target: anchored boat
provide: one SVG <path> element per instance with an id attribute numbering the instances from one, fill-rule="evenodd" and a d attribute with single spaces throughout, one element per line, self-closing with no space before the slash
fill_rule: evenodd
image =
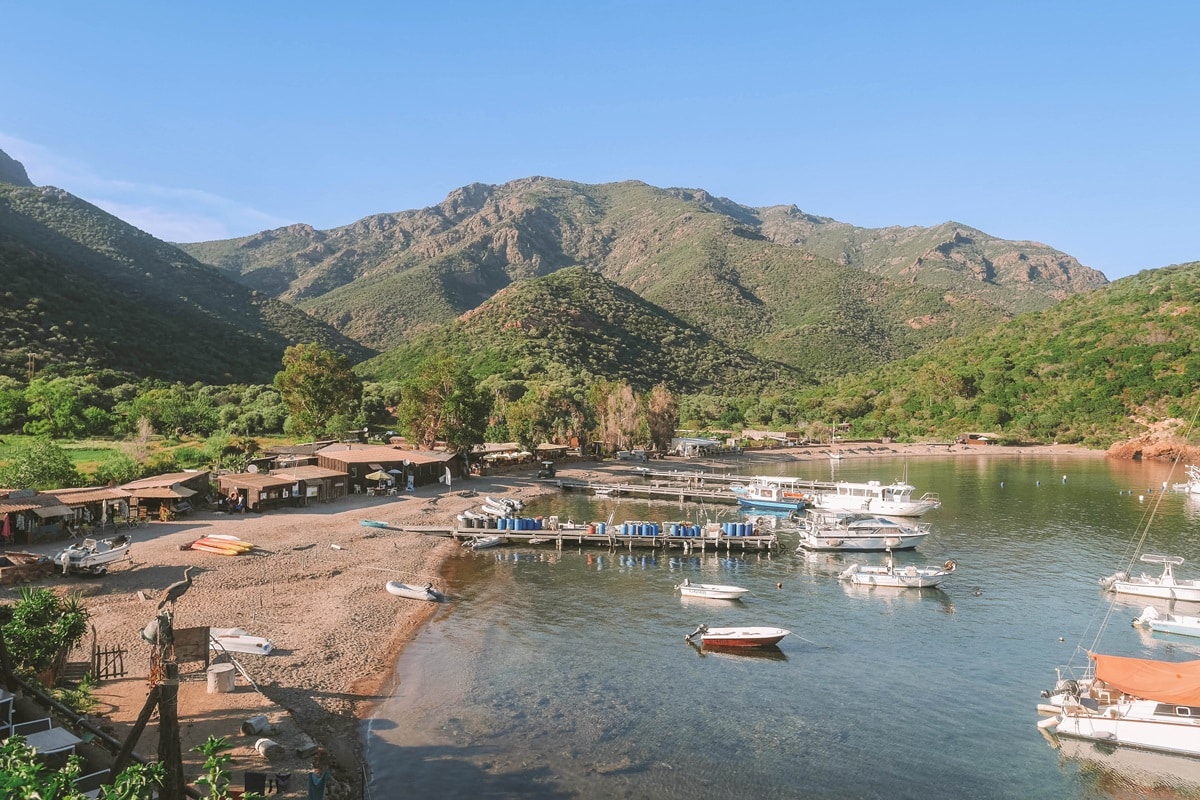
<path id="1" fill-rule="evenodd" d="M 710 628 L 702 623 L 695 631 L 684 638 L 689 642 L 699 634 L 703 647 L 760 647 L 775 645 L 791 632 L 781 628 L 756 626 L 738 627 Z"/>
<path id="2" fill-rule="evenodd" d="M 687 578 L 681 583 L 675 587 L 683 596 L 730 600 L 736 600 L 748 593 L 750 589 L 729 585 L 721 585 L 697 583 L 692 583 Z"/>

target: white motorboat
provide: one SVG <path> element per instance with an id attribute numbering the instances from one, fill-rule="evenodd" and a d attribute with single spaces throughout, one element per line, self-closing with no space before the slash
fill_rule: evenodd
<path id="1" fill-rule="evenodd" d="M 498 535 L 490 535 L 488 536 L 476 536 L 465 540 L 461 546 L 474 550 L 486 549 L 500 545 L 505 539 Z"/>
<path id="2" fill-rule="evenodd" d="M 1176 601 L 1200 601 L 1200 581 L 1176 581 L 1172 569 L 1185 561 L 1177 556 L 1142 554 L 1141 562 L 1163 565 L 1162 576 L 1142 575 L 1135 578 L 1122 571 L 1099 581 L 1108 591 L 1109 613 L 1091 615 L 1100 627 L 1097 632 L 1084 632 L 1082 640 L 1090 644 L 1075 651 L 1088 657 L 1081 670 L 1069 664 L 1057 668 L 1054 688 L 1040 692 L 1047 701 L 1038 705 L 1039 713 L 1050 715 L 1038 722 L 1038 727 L 1045 733 L 1104 744 L 1200 758 L 1200 660 L 1176 662 L 1103 653 L 1098 646 L 1111 619 L 1117 593 Z M 1144 613 L 1135 623 L 1149 626 L 1174 619 L 1177 632 L 1191 631 L 1193 621 L 1173 614 L 1164 616 L 1155 610 Z M 1144 527 L 1134 533 L 1134 543 L 1146 541 L 1155 513 L 1143 516 Z M 1155 499 L 1155 511 L 1167 493 L 1162 492 Z"/>
<path id="3" fill-rule="evenodd" d="M 1160 576 L 1144 574 L 1132 577 L 1128 571 L 1119 572 L 1101 579 L 1100 584 L 1110 592 L 1177 601 L 1200 602 L 1200 580 L 1177 580 L 1174 575 L 1173 568 L 1184 563 L 1183 557 L 1154 554 L 1144 554 L 1139 558 L 1143 563 L 1160 564 L 1164 567 Z"/>
<path id="4" fill-rule="evenodd" d="M 525 503 L 515 498 L 495 498 L 491 496 L 485 496 L 485 503 L 496 508 L 506 508 L 510 510 L 510 513 L 516 513 L 523 510 Z"/>
<path id="5" fill-rule="evenodd" d="M 749 589 L 737 586 L 696 583 L 692 583 L 688 578 L 675 587 L 684 597 L 695 597 L 711 599 L 736 600 L 748 593 Z"/>
<path id="6" fill-rule="evenodd" d="M 919 567 L 911 565 L 896 567 L 889 557 L 885 565 L 872 566 L 868 565 L 852 564 L 839 575 L 839 579 L 859 585 L 905 588 L 925 588 L 936 587 L 956 570 L 956 562 L 948 559 L 942 566 L 933 566 Z"/>
<path id="7" fill-rule="evenodd" d="M 1200 617 L 1169 613 L 1161 613 L 1152 606 L 1147 606 L 1138 617 L 1133 620 L 1132 625 L 1143 627 L 1154 632 L 1200 637 Z"/>
<path id="8" fill-rule="evenodd" d="M 1178 492 L 1183 492 L 1193 494 L 1200 494 L 1200 466 L 1194 465 L 1187 465 L 1185 469 L 1188 477 L 1188 482 L 1174 484 L 1173 489 Z"/>
<path id="9" fill-rule="evenodd" d="M 744 508 L 776 510 L 781 511 L 800 511 L 804 509 L 806 504 L 805 497 L 798 489 L 784 482 L 770 481 L 759 481 L 745 487 L 743 491 L 736 494 L 738 505 Z"/>
<path id="10" fill-rule="evenodd" d="M 1055 688 L 1041 693 L 1048 702 L 1039 706 L 1039 711 L 1051 715 L 1038 722 L 1039 728 L 1049 733 L 1112 745 L 1126 746 L 1196 757 L 1200 754 L 1200 660 L 1175 662 L 1089 653 L 1093 666 L 1090 674 L 1078 680 L 1066 677 L 1060 668 Z"/>
<path id="11" fill-rule="evenodd" d="M 428 583 L 423 587 L 404 583 L 395 580 L 387 581 L 386 590 L 391 594 L 403 597 L 434 602 L 439 602 L 444 599 L 444 595 L 433 587 L 432 583 Z"/>
<path id="12" fill-rule="evenodd" d="M 110 565 L 118 561 L 131 558 L 130 550 L 132 541 L 129 535 L 119 535 L 101 539 L 87 538 L 78 543 L 71 545 L 54 556 L 53 562 L 61 569 L 63 574 L 76 573 L 89 573 L 95 575 L 102 575 L 106 573 Z"/>
<path id="13" fill-rule="evenodd" d="M 684 638 L 689 642 L 698 634 L 704 647 L 761 647 L 775 645 L 791 632 L 781 628 L 757 626 L 714 628 L 702 624 L 694 631 Z"/>
<path id="14" fill-rule="evenodd" d="M 913 549 L 932 533 L 929 524 L 901 521 L 869 514 L 820 512 L 809 509 L 804 518 L 797 551 L 812 550 L 876 551 Z"/>
<path id="15" fill-rule="evenodd" d="M 814 491 L 808 501 L 811 507 L 826 511 L 859 512 L 890 516 L 917 517 L 940 507 L 940 499 L 936 493 L 925 493 L 919 498 L 914 498 L 915 486 L 898 481 L 885 485 L 878 481 L 859 482 L 837 481 L 832 489 Z"/>

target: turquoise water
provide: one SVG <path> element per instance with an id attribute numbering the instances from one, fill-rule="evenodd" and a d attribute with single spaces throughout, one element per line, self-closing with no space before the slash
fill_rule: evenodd
<path id="1" fill-rule="evenodd" d="M 464 553 L 450 564 L 449 599 L 397 663 L 395 693 L 363 727 L 373 800 L 423 795 L 531 798 L 1104 798 L 1188 795 L 1189 783 L 1171 771 L 1137 776 L 1100 751 L 1054 749 L 1035 727 L 1038 691 L 1053 684 L 1054 668 L 1093 644 L 1097 621 L 1107 608 L 1097 580 L 1124 565 L 1127 547 L 1168 475 L 1166 466 L 1063 457 L 1016 457 L 917 461 L 876 459 L 831 465 L 806 463 L 781 473 L 805 478 L 908 479 L 919 491 L 938 491 L 944 507 L 925 516 L 934 533 L 916 552 L 896 554 L 897 564 L 958 562 L 958 570 L 943 589 L 901 590 L 849 587 L 836 579 L 849 560 L 837 554 L 798 555 L 788 534 L 774 553 L 725 554 L 512 547 Z M 528 512 L 587 520 L 739 518 L 733 509 L 563 495 L 537 501 Z M 1188 495 L 1164 495 L 1148 550 L 1185 556 L 1186 577 L 1200 576 L 1200 508 Z M 683 640 L 699 623 L 779 626 L 793 631 L 776 650 L 755 654 L 703 652 Z M 1109 651 L 1169 658 L 1200 657 L 1200 649 L 1185 640 L 1147 636 L 1128 625 L 1141 603 L 1119 608 L 1104 643 Z M 752 593 L 740 602 L 683 600 L 672 588 L 683 579 L 748 586 Z"/>

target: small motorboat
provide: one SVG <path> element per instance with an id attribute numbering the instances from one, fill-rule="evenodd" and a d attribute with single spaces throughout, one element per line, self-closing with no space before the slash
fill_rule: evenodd
<path id="1" fill-rule="evenodd" d="M 431 582 L 422 587 L 403 583 L 395 580 L 387 581 L 386 589 L 391 594 L 412 599 L 424 600 L 438 603 L 444 599 L 444 595 L 433 587 Z"/>
<path id="2" fill-rule="evenodd" d="M 491 535 L 489 536 L 476 536 L 464 541 L 462 546 L 474 550 L 484 549 L 499 546 L 505 539 L 498 535 Z"/>
<path id="3" fill-rule="evenodd" d="M 1168 633 L 1190 636 L 1200 637 L 1200 617 L 1167 613 L 1160 614 L 1153 606 L 1147 606 L 1139 616 L 1132 621 L 1133 626 L 1140 626 L 1155 632 Z"/>
<path id="4" fill-rule="evenodd" d="M 860 585 L 906 588 L 925 588 L 936 587 L 956 570 L 956 561 L 948 560 L 941 566 L 918 567 L 911 565 L 896 567 L 889 557 L 885 565 L 868 565 L 852 564 L 839 575 L 839 579 Z"/>
<path id="5" fill-rule="evenodd" d="M 87 538 L 61 551 L 54 556 L 53 561 L 62 571 L 64 575 L 71 573 L 88 573 L 94 575 L 104 575 L 110 565 L 118 561 L 130 558 L 131 537 L 125 534 L 102 539 Z"/>
<path id="6" fill-rule="evenodd" d="M 690 643 L 698 634 L 704 647 L 761 647 L 775 645 L 791 632 L 783 628 L 752 626 L 742 627 L 710 628 L 702 623 L 695 631 L 685 637 Z"/>
<path id="7" fill-rule="evenodd" d="M 495 498 L 491 496 L 485 496 L 485 503 L 496 508 L 508 508 L 510 513 L 515 513 L 521 511 L 524 507 L 524 503 L 518 499 L 512 498 Z"/>
<path id="8" fill-rule="evenodd" d="M 721 585 L 697 583 L 691 583 L 689 579 L 685 579 L 682 583 L 675 587 L 684 597 L 697 597 L 711 599 L 736 600 L 748 593 L 750 589 L 729 585 Z"/>
<path id="9" fill-rule="evenodd" d="M 1144 574 L 1132 576 L 1127 572 L 1119 572 L 1100 580 L 1100 585 L 1110 592 L 1179 601 L 1195 602 L 1200 601 L 1200 580 L 1191 579 L 1181 580 L 1175 578 L 1173 568 L 1184 563 L 1183 557 L 1155 554 L 1142 554 L 1139 559 L 1144 563 L 1161 564 L 1164 570 L 1159 577 Z"/>

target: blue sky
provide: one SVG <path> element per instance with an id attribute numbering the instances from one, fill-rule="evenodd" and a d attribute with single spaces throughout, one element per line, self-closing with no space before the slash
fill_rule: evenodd
<path id="1" fill-rule="evenodd" d="M 931 225 L 952 219 L 1004 238 L 1044 241 L 1115 279 L 1139 270 L 1199 259 L 1200 83 L 1194 57 L 1200 14 L 1197 4 L 882 2 L 569 2 L 312 3 L 4 2 L 0 6 L 6 34 L 0 52 L 0 148 L 24 164 L 34 183 L 59 186 L 166 240 L 193 241 L 233 237 L 296 222 L 330 229 L 375 213 L 430 207 L 459 186 L 540 175 L 589 183 L 636 179 L 656 186 L 701 188 L 749 206 L 794 204 L 806 211 L 862 226 Z"/>

